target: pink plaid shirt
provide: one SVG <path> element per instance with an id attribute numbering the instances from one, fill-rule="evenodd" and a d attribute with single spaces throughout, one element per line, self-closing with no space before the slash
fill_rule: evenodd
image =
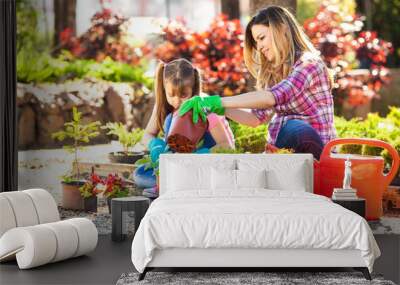
<path id="1" fill-rule="evenodd" d="M 336 132 L 333 123 L 334 108 L 333 98 L 331 91 L 329 79 L 325 65 L 322 60 L 317 58 L 307 57 L 307 54 L 303 54 L 295 63 L 291 72 L 288 77 L 272 87 L 267 89 L 272 93 L 275 99 L 276 103 L 274 107 L 269 109 L 252 109 L 252 113 L 254 113 L 260 121 L 267 122 L 273 113 L 275 113 L 272 118 L 269 124 L 269 130 L 268 143 L 275 144 L 279 132 L 281 128 L 288 120 L 295 119 L 303 120 L 309 123 L 317 132 L 320 136 L 323 143 L 325 144 L 330 140 L 336 137 Z"/>

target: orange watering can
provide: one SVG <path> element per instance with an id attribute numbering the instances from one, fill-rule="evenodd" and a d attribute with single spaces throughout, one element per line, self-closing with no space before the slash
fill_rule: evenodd
<path id="1" fill-rule="evenodd" d="M 320 157 L 320 161 L 314 163 L 314 193 L 331 198 L 334 188 L 342 188 L 344 175 L 344 163 L 348 156 L 353 166 L 351 166 L 352 174 L 351 187 L 356 189 L 358 197 L 366 198 L 366 218 L 369 220 L 379 219 L 383 214 L 382 203 L 382 196 L 384 191 L 388 186 L 396 174 L 399 167 L 399 155 L 393 146 L 387 143 L 379 140 L 355 138 L 343 138 L 339 139 L 335 139 L 327 143 L 324 148 Z M 375 156 L 348 154 L 331 153 L 332 147 L 344 144 L 358 144 L 384 148 L 388 151 L 392 158 L 392 165 L 390 171 L 386 174 L 383 173 L 384 167 L 384 159 L 380 156 Z"/>

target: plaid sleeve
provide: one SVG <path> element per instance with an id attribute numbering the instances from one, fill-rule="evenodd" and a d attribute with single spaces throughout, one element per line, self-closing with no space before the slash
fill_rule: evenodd
<path id="1" fill-rule="evenodd" d="M 251 112 L 263 123 L 267 122 L 274 112 L 274 110 L 272 109 L 251 109 Z"/>
<path id="2" fill-rule="evenodd" d="M 287 78 L 283 80 L 277 84 L 268 89 L 273 95 L 275 99 L 276 105 L 281 105 L 287 103 L 292 99 L 305 90 L 309 86 L 312 79 L 319 70 L 319 63 L 316 61 L 306 61 L 308 62 L 303 62 L 294 68 Z"/>

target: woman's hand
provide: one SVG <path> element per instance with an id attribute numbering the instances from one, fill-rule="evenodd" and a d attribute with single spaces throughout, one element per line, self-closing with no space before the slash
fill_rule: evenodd
<path id="1" fill-rule="evenodd" d="M 179 115 L 182 116 L 189 111 L 192 110 L 193 116 L 193 122 L 196 123 L 198 122 L 198 117 L 201 116 L 202 120 L 206 121 L 207 112 L 215 113 L 219 115 L 223 115 L 225 111 L 222 105 L 221 97 L 216 95 L 210 96 L 205 97 L 195 96 L 184 102 L 181 106 L 179 110 Z"/>
<path id="2" fill-rule="evenodd" d="M 265 146 L 265 152 L 268 153 L 277 153 L 279 151 L 279 147 L 278 149 L 275 145 L 267 143 Z"/>

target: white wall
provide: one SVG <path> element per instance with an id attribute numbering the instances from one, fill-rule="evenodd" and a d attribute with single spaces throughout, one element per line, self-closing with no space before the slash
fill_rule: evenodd
<path id="1" fill-rule="evenodd" d="M 175 19 L 178 17 L 183 17 L 186 21 L 188 26 L 195 30 L 202 30 L 209 26 L 210 21 L 219 13 L 219 0 L 112 0 L 111 3 L 106 4 L 113 10 L 119 12 L 128 17 L 134 16 L 161 17 L 167 17 L 169 13 L 171 19 Z M 100 10 L 100 5 L 98 0 L 77 0 L 77 31 L 78 35 L 82 33 L 88 29 L 90 25 L 90 19 L 96 12 Z M 167 3 L 169 3 L 169 9 L 167 9 Z"/>

